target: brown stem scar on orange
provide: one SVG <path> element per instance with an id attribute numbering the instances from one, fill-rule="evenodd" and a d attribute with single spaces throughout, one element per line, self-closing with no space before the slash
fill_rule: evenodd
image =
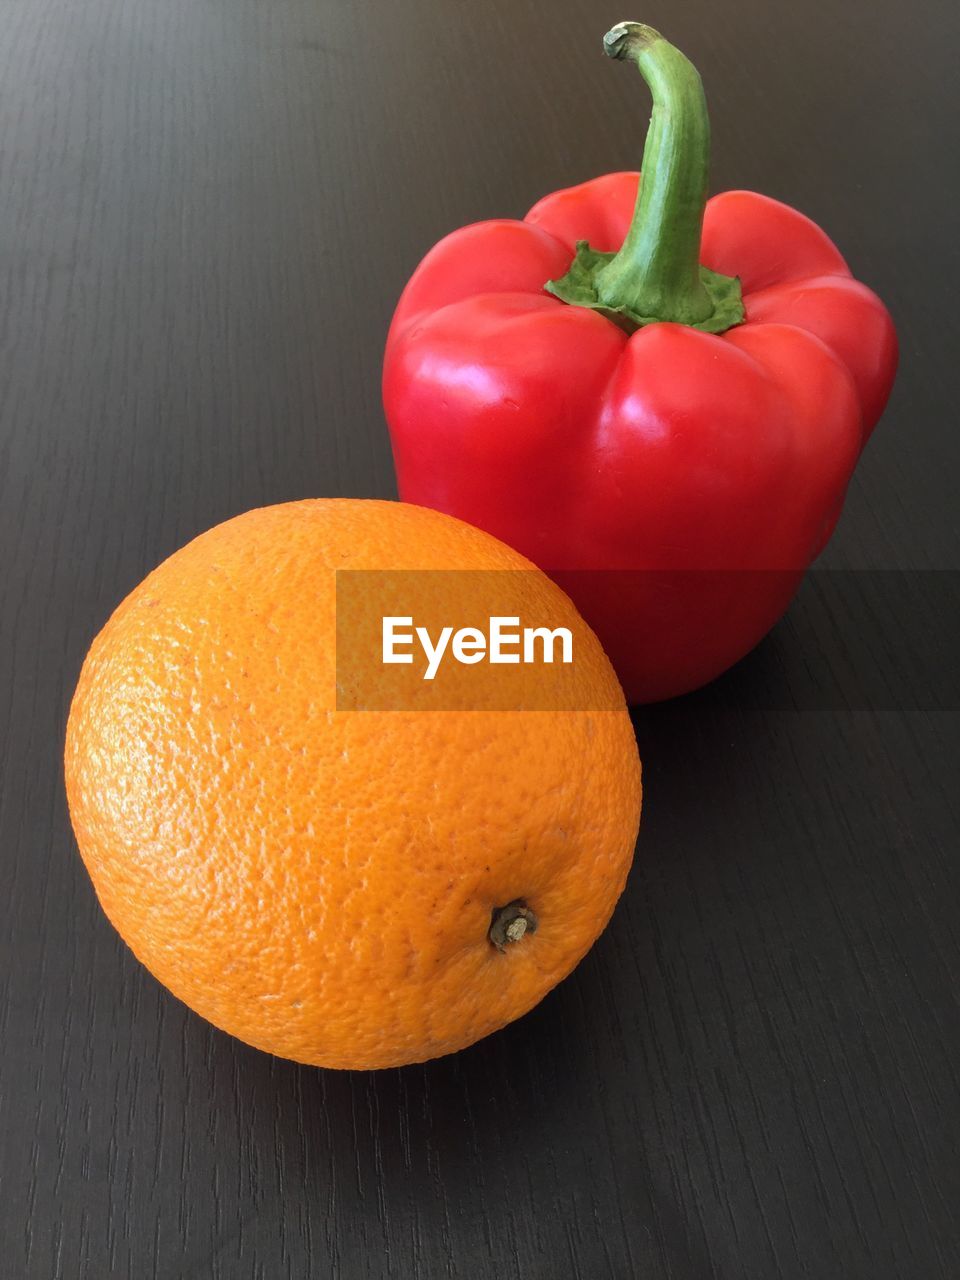
<path id="1" fill-rule="evenodd" d="M 534 933 L 538 926 L 537 917 L 524 901 L 517 899 L 503 907 L 494 908 L 488 937 L 490 941 L 499 952 L 505 952 L 508 945 L 518 943 L 528 933 Z"/>

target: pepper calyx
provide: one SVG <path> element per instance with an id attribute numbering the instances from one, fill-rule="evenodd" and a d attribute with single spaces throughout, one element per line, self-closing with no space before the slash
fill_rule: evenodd
<path id="1" fill-rule="evenodd" d="M 545 290 L 565 303 L 596 310 L 630 335 L 646 325 L 663 322 L 664 316 L 643 316 L 626 304 L 611 306 L 600 300 L 595 277 L 617 256 L 615 252 L 603 252 L 592 248 L 586 240 L 577 241 L 575 255 L 570 267 L 563 277 L 545 282 Z M 714 272 L 700 264 L 699 268 L 701 281 L 713 305 L 712 313 L 703 320 L 687 322 L 687 326 L 710 334 L 719 334 L 744 322 L 745 316 L 740 279 Z"/>

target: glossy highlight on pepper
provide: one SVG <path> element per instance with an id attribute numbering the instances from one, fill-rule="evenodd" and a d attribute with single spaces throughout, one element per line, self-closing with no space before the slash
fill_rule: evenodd
<path id="1" fill-rule="evenodd" d="M 402 293 L 387 340 L 383 387 L 401 498 L 457 515 L 513 545 L 561 582 L 600 637 L 632 703 L 672 697 L 706 683 L 746 654 L 784 613 L 806 569 L 832 535 L 857 460 L 889 397 L 897 362 L 897 337 L 888 311 L 869 288 L 854 280 L 838 248 L 810 218 L 766 195 L 734 190 L 706 199 L 710 133 L 701 79 L 684 55 L 650 27 L 623 22 L 606 35 L 605 52 L 636 64 L 654 97 L 642 171 L 607 174 L 542 198 L 524 218 L 483 221 L 453 232 L 427 254 Z"/>

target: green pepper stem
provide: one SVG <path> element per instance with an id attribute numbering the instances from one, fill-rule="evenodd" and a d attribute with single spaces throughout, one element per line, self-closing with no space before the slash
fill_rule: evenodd
<path id="1" fill-rule="evenodd" d="M 634 61 L 652 93 L 653 109 L 644 149 L 641 181 L 631 225 L 620 250 L 595 276 L 596 297 L 603 305 L 666 321 L 698 326 L 713 314 L 715 304 L 702 279 L 699 258 L 708 177 L 710 146 L 709 118 L 701 78 L 689 60 L 655 30 L 639 23 L 620 23 L 604 36 L 604 51 L 612 58 Z"/>
<path id="2" fill-rule="evenodd" d="M 596 250 L 585 240 L 578 240 L 573 261 L 563 277 L 545 282 L 544 290 L 568 304 L 596 310 L 631 335 L 640 327 L 666 321 L 683 324 L 717 335 L 745 321 L 740 281 L 700 266 L 699 256 L 707 188 L 710 141 L 709 121 L 701 80 L 694 66 L 655 30 L 637 23 L 620 23 L 604 36 L 604 51 L 611 57 L 634 61 L 653 93 L 653 110 L 644 148 L 643 171 L 631 225 L 618 253 Z"/>

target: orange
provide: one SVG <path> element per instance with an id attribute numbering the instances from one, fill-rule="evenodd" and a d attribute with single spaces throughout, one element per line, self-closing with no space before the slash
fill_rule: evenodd
<path id="1" fill-rule="evenodd" d="M 420 1061 L 463 1048 L 526 1012 L 575 966 L 605 926 L 621 893 L 633 854 L 640 807 L 640 768 L 631 724 L 609 662 L 567 598 L 526 560 L 485 533 L 443 514 L 391 502 L 316 499 L 251 511 L 203 534 L 163 563 L 117 608 L 87 655 L 69 715 L 65 760 L 68 801 L 79 848 L 105 913 L 139 959 L 169 990 L 213 1024 L 272 1054 L 332 1068 L 375 1068 Z M 458 709 L 376 710 L 337 709 L 335 570 L 344 569 L 519 570 L 520 608 L 564 622 L 575 632 L 577 684 L 584 710 L 470 709 L 460 687 Z M 450 575 L 450 608 L 475 609 L 475 575 Z M 339 690 L 349 706 L 357 691 Z"/>

